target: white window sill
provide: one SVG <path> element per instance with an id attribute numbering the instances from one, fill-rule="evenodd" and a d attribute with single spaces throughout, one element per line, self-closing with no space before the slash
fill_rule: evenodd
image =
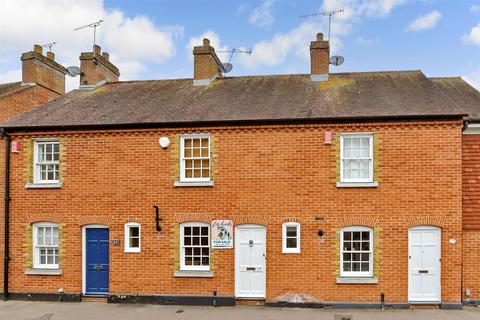
<path id="1" fill-rule="evenodd" d="M 62 183 L 27 183 L 26 185 L 25 183 L 25 188 L 28 189 L 47 188 L 60 188 L 62 187 Z"/>
<path id="2" fill-rule="evenodd" d="M 374 181 L 376 182 L 337 182 L 336 187 L 339 188 L 374 188 L 378 187 L 378 182 Z"/>
<path id="3" fill-rule="evenodd" d="M 140 249 L 126 249 L 125 248 L 124 253 L 139 253 L 141 252 Z"/>
<path id="4" fill-rule="evenodd" d="M 182 270 L 174 272 L 174 277 L 180 277 L 199 278 L 213 278 L 214 274 L 212 271 L 203 271 L 185 270 Z"/>
<path id="5" fill-rule="evenodd" d="M 338 284 L 377 284 L 378 282 L 378 278 L 376 277 L 337 277 L 336 282 Z"/>
<path id="6" fill-rule="evenodd" d="M 288 251 L 290 250 L 282 250 L 282 254 L 300 254 L 301 252 L 300 250 Z"/>
<path id="7" fill-rule="evenodd" d="M 174 183 L 174 187 L 212 187 L 214 186 L 214 182 L 212 181 L 196 181 L 198 182 L 192 181 L 187 181 L 189 182 L 181 181 L 175 181 Z"/>
<path id="8" fill-rule="evenodd" d="M 62 275 L 62 270 L 60 269 L 54 269 L 36 268 L 30 268 L 25 270 L 25 274 L 28 275 L 50 275 L 54 276 L 58 275 Z"/>

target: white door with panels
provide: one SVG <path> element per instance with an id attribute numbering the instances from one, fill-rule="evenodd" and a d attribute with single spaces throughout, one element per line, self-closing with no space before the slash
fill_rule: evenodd
<path id="1" fill-rule="evenodd" d="M 426 226 L 422 226 L 409 229 L 409 273 L 408 282 L 409 302 L 414 303 L 437 303 L 441 302 L 441 228 Z"/>
<path id="2" fill-rule="evenodd" d="M 235 290 L 237 298 L 252 298 L 257 299 L 266 297 L 266 230 L 264 226 L 256 225 L 241 225 L 236 227 L 235 234 Z"/>

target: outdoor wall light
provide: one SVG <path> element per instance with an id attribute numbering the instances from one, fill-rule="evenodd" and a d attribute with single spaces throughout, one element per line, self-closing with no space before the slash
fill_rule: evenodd
<path id="1" fill-rule="evenodd" d="M 165 149 L 169 147 L 170 143 L 170 139 L 167 137 L 162 137 L 159 139 L 159 143 L 161 147 L 161 148 Z"/>
<path id="2" fill-rule="evenodd" d="M 323 237 L 325 234 L 324 230 L 319 230 L 318 232 L 318 236 L 321 237 Z"/>

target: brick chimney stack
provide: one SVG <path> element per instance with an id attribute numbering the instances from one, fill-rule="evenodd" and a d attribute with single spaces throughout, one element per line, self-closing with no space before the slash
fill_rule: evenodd
<path id="1" fill-rule="evenodd" d="M 101 53 L 101 47 L 95 44 L 93 52 L 85 52 L 81 53 L 80 58 L 80 87 L 85 86 L 93 86 L 97 85 L 100 81 L 114 82 L 119 81 L 120 72 L 118 68 L 113 64 L 109 60 L 109 54 L 106 52 Z"/>
<path id="2" fill-rule="evenodd" d="M 44 56 L 42 51 L 42 46 L 38 45 L 34 45 L 34 50 L 32 51 L 23 53 L 21 57 L 22 65 L 22 80 L 23 84 L 32 83 L 42 86 L 59 94 L 65 94 L 65 79 L 66 69 L 55 61 L 55 56 L 53 52 L 47 52 L 47 56 Z"/>
<path id="3" fill-rule="evenodd" d="M 223 65 L 218 57 L 215 52 L 215 50 L 210 44 L 210 40 L 205 38 L 203 41 L 203 45 L 194 47 L 193 53 L 194 57 L 194 85 L 209 85 L 213 80 L 222 76 Z"/>
<path id="4" fill-rule="evenodd" d="M 324 81 L 328 80 L 329 76 L 329 69 L 330 49 L 329 42 L 323 40 L 323 33 L 318 33 L 316 37 L 316 41 L 312 41 L 310 45 L 311 67 L 311 81 Z"/>

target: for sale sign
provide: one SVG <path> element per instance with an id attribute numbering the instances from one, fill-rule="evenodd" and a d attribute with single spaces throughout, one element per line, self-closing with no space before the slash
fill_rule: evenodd
<path id="1" fill-rule="evenodd" d="M 212 230 L 211 236 L 212 240 L 211 241 L 212 248 L 233 248 L 233 222 L 230 220 L 213 220 L 211 224 L 211 232 Z"/>

